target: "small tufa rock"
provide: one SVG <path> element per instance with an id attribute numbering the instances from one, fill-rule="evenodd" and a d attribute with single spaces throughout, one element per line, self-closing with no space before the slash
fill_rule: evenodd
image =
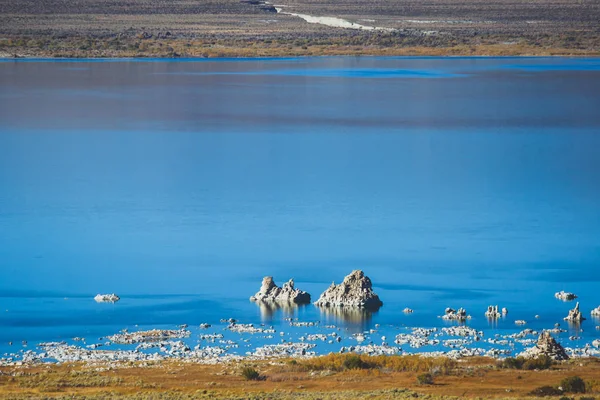
<path id="1" fill-rule="evenodd" d="M 406 308 L 402 311 L 406 314 L 410 314 L 414 312 L 414 310 L 410 308 L 406 307 L 408 308 Z"/>
<path id="2" fill-rule="evenodd" d="M 520 355 L 526 358 L 536 358 L 543 355 L 547 356 L 553 359 L 558 361 L 570 359 L 564 348 L 553 338 L 549 332 L 543 331 L 539 337 L 536 345 L 532 348 L 528 349 Z"/>
<path id="3" fill-rule="evenodd" d="M 268 277 L 263 278 L 262 285 L 260 291 L 250 298 L 251 301 L 274 302 L 305 304 L 310 303 L 312 297 L 306 292 L 295 288 L 293 279 L 291 279 L 282 286 L 284 287 L 278 287 L 275 283 L 272 277 L 268 276 Z"/>
<path id="4" fill-rule="evenodd" d="M 115 303 L 119 301 L 120 297 L 113 293 L 114 294 L 97 294 L 94 298 L 95 301 L 99 303 Z"/>
<path id="5" fill-rule="evenodd" d="M 563 319 L 570 322 L 578 323 L 581 322 L 587 318 L 583 317 L 581 312 L 579 308 L 579 302 L 577 302 L 575 308 L 569 311 L 568 316 Z"/>
<path id="6" fill-rule="evenodd" d="M 591 315 L 594 317 L 600 317 L 600 306 L 598 306 L 598 307 L 594 309 L 591 311 Z"/>
<path id="7" fill-rule="evenodd" d="M 499 309 L 498 305 L 494 306 L 490 305 L 485 313 L 485 316 L 490 319 L 497 319 L 501 317 L 501 316 L 506 314 L 503 312 L 507 309 L 504 308 L 502 314 L 499 310 Z"/>
<path id="8" fill-rule="evenodd" d="M 356 270 L 346 276 L 341 284 L 337 285 L 334 283 L 323 293 L 315 303 L 315 305 L 323 307 L 337 306 L 340 307 L 354 307 L 372 309 L 377 309 L 383 305 L 383 303 L 372 289 L 372 281 L 360 270 Z"/>
<path id="9" fill-rule="evenodd" d="M 555 293 L 555 298 L 556 298 L 563 301 L 571 301 L 577 298 L 578 296 L 573 293 L 562 291 Z"/>
<path id="10" fill-rule="evenodd" d="M 516 320 L 515 323 L 517 325 L 525 325 L 528 323 L 524 320 Z"/>

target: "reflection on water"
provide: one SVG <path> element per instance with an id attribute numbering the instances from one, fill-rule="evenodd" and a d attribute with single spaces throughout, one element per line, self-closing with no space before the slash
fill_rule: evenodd
<path id="1" fill-rule="evenodd" d="M 373 324 L 372 319 L 373 315 L 377 313 L 376 311 L 366 309 L 356 308 L 332 307 L 319 307 L 322 322 L 328 325 L 335 325 L 346 328 L 351 332 L 360 332 L 371 329 Z"/>
<path id="2" fill-rule="evenodd" d="M 276 314 L 282 314 L 282 317 L 287 318 L 293 318 L 297 315 L 300 308 L 308 306 L 305 304 L 299 304 L 291 302 L 269 302 L 259 301 L 255 303 L 260 309 L 261 321 L 264 323 L 269 323 L 273 321 Z"/>

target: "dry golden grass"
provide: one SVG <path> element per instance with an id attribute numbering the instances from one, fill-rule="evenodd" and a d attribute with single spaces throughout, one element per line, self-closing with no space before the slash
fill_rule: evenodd
<path id="1" fill-rule="evenodd" d="M 47 365 L 31 367 L 0 367 L 0 399 L 51 398 L 69 398 L 74 395 L 97 399 L 114 397 L 137 399 L 182 398 L 241 398 L 274 399 L 294 398 L 309 399 L 332 399 L 371 398 L 375 399 L 424 397 L 431 398 L 526 398 L 531 391 L 541 386 L 556 386 L 566 377 L 577 375 L 584 379 L 588 387 L 587 396 L 600 396 L 600 360 L 592 359 L 558 364 L 547 370 L 539 371 L 500 369 L 494 360 L 478 358 L 457 362 L 445 359 L 430 359 L 413 356 L 405 357 L 360 357 L 362 364 L 356 369 L 347 368 L 356 364 L 356 360 L 347 355 L 330 355 L 312 359 L 267 361 L 205 365 L 172 361 L 148 365 L 124 364 L 112 369 L 99 372 L 93 367 L 81 364 L 67 365 Z M 264 379 L 258 380 L 245 380 L 241 373 L 243 367 L 254 367 Z M 430 372 L 434 377 L 434 385 L 418 385 L 416 377 L 423 372 Z"/>

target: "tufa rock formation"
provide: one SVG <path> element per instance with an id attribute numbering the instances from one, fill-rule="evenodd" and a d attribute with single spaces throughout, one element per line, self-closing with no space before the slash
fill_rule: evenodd
<path id="1" fill-rule="evenodd" d="M 120 297 L 115 294 L 97 294 L 94 298 L 95 301 L 99 303 L 115 303 L 119 301 Z"/>
<path id="2" fill-rule="evenodd" d="M 360 270 L 356 270 L 346 276 L 341 284 L 337 285 L 333 282 L 329 288 L 321 294 L 315 305 L 323 307 L 337 306 L 342 307 L 354 307 L 372 309 L 377 309 L 383 305 L 383 303 L 372 289 L 372 281 Z"/>
<path id="3" fill-rule="evenodd" d="M 555 298 L 559 299 L 563 301 L 571 301 L 577 298 L 578 296 L 573 293 L 565 292 L 566 291 L 561 291 L 556 293 L 555 294 Z"/>
<path id="4" fill-rule="evenodd" d="M 506 316 L 508 314 L 508 310 L 507 308 L 503 308 L 500 312 L 498 305 L 494 306 L 490 305 L 484 315 L 490 319 L 495 319 Z"/>
<path id="5" fill-rule="evenodd" d="M 466 310 L 463 308 L 459 308 L 458 311 L 455 310 L 451 308 L 446 308 L 445 313 L 441 318 L 445 320 L 455 320 L 461 322 L 463 322 L 469 319 L 471 319 L 471 316 L 467 314 Z"/>
<path id="6" fill-rule="evenodd" d="M 497 305 L 495 306 L 490 305 L 485 313 L 485 316 L 490 319 L 497 319 L 501 317 L 502 315 L 499 311 L 499 309 Z"/>
<path id="7" fill-rule="evenodd" d="M 272 277 L 268 276 L 263 278 L 262 285 L 259 292 L 250 298 L 251 301 L 262 302 L 276 302 L 285 303 L 306 304 L 311 302 L 311 295 L 294 287 L 294 282 L 292 278 L 281 287 L 278 287 L 275 283 Z"/>
<path id="8" fill-rule="evenodd" d="M 579 302 L 577 302 L 575 308 L 569 311 L 568 316 L 564 318 L 564 320 L 575 323 L 579 323 L 586 319 L 587 318 L 584 318 L 579 308 Z"/>
<path id="9" fill-rule="evenodd" d="M 600 317 L 600 306 L 598 306 L 598 307 L 594 309 L 591 311 L 591 315 L 594 317 Z"/>
<path id="10" fill-rule="evenodd" d="M 551 336 L 549 332 L 545 331 L 540 335 L 536 345 L 532 348 L 528 349 L 520 355 L 526 358 L 537 358 L 543 355 L 547 356 L 555 360 L 560 361 L 570 359 L 564 348 Z"/>

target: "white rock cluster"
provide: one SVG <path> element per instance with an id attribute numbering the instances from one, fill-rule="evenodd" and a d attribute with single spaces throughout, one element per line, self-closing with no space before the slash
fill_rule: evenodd
<path id="1" fill-rule="evenodd" d="M 119 301 L 120 297 L 113 293 L 114 294 L 97 294 L 94 298 L 95 301 L 99 303 L 115 303 Z"/>
<path id="2" fill-rule="evenodd" d="M 185 338 L 190 336 L 191 332 L 185 329 L 173 330 L 166 330 L 152 329 L 154 330 L 131 332 L 124 332 L 107 337 L 107 339 L 111 342 L 119 344 L 132 344 L 148 342 L 154 342 L 163 341 L 176 338 Z"/>
<path id="3" fill-rule="evenodd" d="M 276 333 L 276 330 L 271 327 L 255 327 L 254 324 L 246 324 L 232 323 L 226 328 L 233 332 L 239 333 L 243 333 L 258 334 L 258 333 L 271 334 Z"/>
<path id="4" fill-rule="evenodd" d="M 594 309 L 591 311 L 591 315 L 594 317 L 600 317 L 600 306 L 598 306 L 598 307 Z"/>
<path id="5" fill-rule="evenodd" d="M 383 345 L 376 345 L 371 344 L 367 345 L 359 345 L 346 347 L 342 347 L 339 352 L 342 353 L 348 353 L 348 352 L 360 354 L 365 354 L 373 356 L 386 355 L 395 355 L 400 354 L 402 350 L 400 347 Z"/>
<path id="6" fill-rule="evenodd" d="M 338 285 L 334 283 L 323 293 L 314 304 L 321 307 L 351 307 L 371 309 L 377 309 L 383 305 L 383 303 L 372 289 L 372 281 L 360 270 L 355 270 L 344 278 L 343 282 Z"/>

